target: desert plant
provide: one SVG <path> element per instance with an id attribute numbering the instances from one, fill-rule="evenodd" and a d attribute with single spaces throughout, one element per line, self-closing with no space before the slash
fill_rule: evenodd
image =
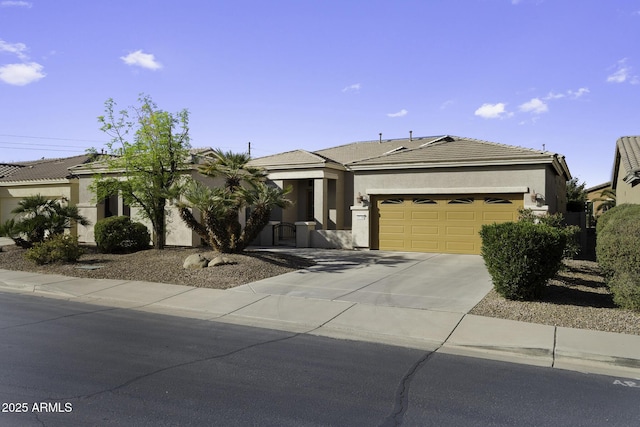
<path id="1" fill-rule="evenodd" d="M 622 204 L 604 213 L 599 220 L 597 227 L 597 235 L 596 254 L 599 265 L 605 276 L 608 285 L 614 297 L 616 304 L 622 307 L 640 311 L 640 205 Z"/>
<path id="2" fill-rule="evenodd" d="M 483 225 L 480 233 L 482 240 L 481 254 L 492 278 L 494 289 L 505 298 L 515 300 L 529 300 L 536 299 L 542 296 L 548 280 L 555 276 L 561 265 L 566 236 L 556 228 L 543 224 L 535 224 L 528 222 L 507 222 L 498 224 Z"/>
<path id="3" fill-rule="evenodd" d="M 627 271 L 621 271 L 623 272 L 616 273 L 608 279 L 607 283 L 613 295 L 613 299 L 615 304 L 622 308 L 635 311 L 640 312 L 640 271 L 634 273 Z"/>
<path id="4" fill-rule="evenodd" d="M 65 229 L 71 228 L 74 221 L 86 226 L 91 223 L 79 213 L 77 207 L 62 204 L 57 200 L 52 200 L 38 194 L 22 199 L 11 212 L 20 216 L 16 219 L 11 219 L 5 222 L 0 229 L 0 234 L 12 238 L 17 245 L 26 248 L 31 247 L 34 243 L 43 242 L 47 236 L 64 233 Z"/>
<path id="5" fill-rule="evenodd" d="M 170 206 L 168 202 L 179 196 L 180 191 L 179 186 L 180 178 L 189 167 L 187 160 L 189 156 L 189 112 L 184 109 L 175 114 L 160 110 L 150 96 L 141 94 L 139 98 L 140 106 L 127 109 L 116 113 L 114 100 L 110 99 L 105 102 L 105 115 L 97 118 L 102 125 L 101 129 L 113 139 L 107 145 L 111 155 L 104 158 L 106 169 L 113 173 L 117 173 L 120 178 L 114 178 L 112 174 L 97 175 L 91 187 L 96 194 L 98 201 L 113 195 L 121 195 L 125 204 L 139 208 L 139 214 L 150 222 L 153 232 L 153 244 L 156 249 L 163 249 L 166 244 L 166 221 Z"/>
<path id="6" fill-rule="evenodd" d="M 213 248 L 223 253 L 235 253 L 242 252 L 257 236 L 267 223 L 273 208 L 285 208 L 292 203 L 285 196 L 292 190 L 268 186 L 265 181 L 266 175 L 263 169 L 249 166 L 250 157 L 246 154 L 237 154 L 216 150 L 213 157 L 208 159 L 208 163 L 200 168 L 200 172 L 213 177 L 220 176 L 224 179 L 224 186 L 212 188 L 192 179 L 183 187 L 182 200 L 176 203 L 181 217 L 188 227 L 197 233 Z M 248 207 L 250 211 L 244 229 L 239 220 L 240 210 Z M 193 214 L 194 207 L 202 215 L 199 221 Z"/>
<path id="7" fill-rule="evenodd" d="M 69 235 L 55 234 L 42 242 L 38 242 L 25 252 L 25 258 L 33 261 L 39 265 L 60 262 L 76 262 L 84 252 L 82 248 L 79 247 L 77 238 Z"/>
<path id="8" fill-rule="evenodd" d="M 94 228 L 94 232 L 96 244 L 100 252 L 107 253 L 133 252 L 149 248 L 150 236 L 149 231 L 142 223 L 134 222 L 127 216 L 116 216 L 102 219 L 97 222 Z"/>
<path id="9" fill-rule="evenodd" d="M 519 216 L 517 221 L 527 223 L 547 225 L 555 228 L 565 235 L 565 246 L 563 250 L 563 258 L 574 258 L 580 251 L 579 234 L 580 236 L 580 227 L 576 226 L 568 226 L 565 224 L 564 215 L 560 212 L 552 214 L 546 213 L 542 215 L 537 215 L 530 209 L 519 209 L 518 212 Z"/>

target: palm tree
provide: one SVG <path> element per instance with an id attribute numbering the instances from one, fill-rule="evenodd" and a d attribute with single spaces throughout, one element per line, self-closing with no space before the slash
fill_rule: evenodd
<path id="1" fill-rule="evenodd" d="M 202 173 L 211 176 L 222 176 L 225 182 L 223 187 L 210 188 L 197 181 L 193 181 L 182 190 L 183 201 L 176 203 L 181 217 L 189 227 L 197 233 L 212 247 L 222 253 L 237 253 L 242 251 L 253 241 L 268 222 L 271 212 L 276 207 L 288 207 L 291 202 L 284 197 L 291 191 L 268 186 L 265 182 L 266 174 L 263 169 L 249 166 L 250 156 L 244 153 L 238 154 L 216 150 L 211 161 L 199 169 Z M 248 207 L 250 211 L 244 230 L 239 220 L 240 210 Z M 193 214 L 193 209 L 197 209 L 202 217 L 198 220 Z"/>
<path id="2" fill-rule="evenodd" d="M 596 212 L 603 213 L 612 208 L 616 206 L 616 193 L 614 189 L 608 188 L 600 191 L 600 196 L 591 200 L 594 202 L 601 202 L 596 209 Z"/>
<path id="3" fill-rule="evenodd" d="M 91 224 L 86 218 L 79 214 L 77 207 L 73 206 L 63 205 L 58 201 L 54 199 L 49 199 L 39 194 L 32 196 L 28 196 L 20 201 L 12 213 L 20 215 L 18 220 L 13 225 L 13 230 L 25 235 L 28 246 L 38 242 L 43 242 L 47 235 L 63 234 L 64 230 L 71 227 L 74 220 L 85 226 Z"/>
<path id="4" fill-rule="evenodd" d="M 243 190 L 245 202 L 251 207 L 250 213 L 240 239 L 241 243 L 246 243 L 245 247 L 257 237 L 264 227 L 268 224 L 272 210 L 277 207 L 284 209 L 292 205 L 292 201 L 284 197 L 291 192 L 293 188 L 289 187 L 283 189 L 269 186 L 263 183 L 251 185 L 251 188 Z"/>
<path id="5" fill-rule="evenodd" d="M 248 164 L 251 159 L 250 155 L 246 153 L 234 153 L 230 151 L 224 152 L 219 149 L 213 151 L 212 156 L 206 164 L 200 167 L 200 172 L 206 175 L 214 177 L 222 175 L 225 180 L 225 186 L 229 191 L 234 192 L 240 188 L 243 182 L 250 183 L 263 182 L 266 178 L 266 172 L 261 168 L 249 166 Z"/>

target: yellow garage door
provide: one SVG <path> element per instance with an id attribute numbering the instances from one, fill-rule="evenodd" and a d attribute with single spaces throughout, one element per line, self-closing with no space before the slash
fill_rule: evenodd
<path id="1" fill-rule="evenodd" d="M 372 248 L 386 250 L 450 253 L 480 254 L 481 240 L 479 234 L 482 225 L 496 222 L 517 221 L 518 209 L 523 207 L 523 194 L 483 194 L 481 195 L 415 195 L 381 196 L 374 198 L 374 210 L 372 229 Z"/>

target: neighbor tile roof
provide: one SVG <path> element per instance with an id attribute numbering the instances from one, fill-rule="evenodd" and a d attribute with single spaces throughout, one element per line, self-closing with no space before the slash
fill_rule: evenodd
<path id="1" fill-rule="evenodd" d="M 62 179 L 67 178 L 71 175 L 69 171 L 70 167 L 89 162 L 92 157 L 89 155 L 80 155 L 72 157 L 53 159 L 44 159 L 36 161 L 23 162 L 12 164 L 15 168 L 8 173 L 0 178 L 0 182 L 9 182 L 32 181 Z"/>
<path id="2" fill-rule="evenodd" d="M 22 165 L 14 164 L 6 164 L 2 163 L 4 164 L 0 164 L 0 179 L 8 176 L 15 172 L 17 170 L 23 167 Z"/>
<path id="3" fill-rule="evenodd" d="M 640 136 L 626 136 L 618 139 L 616 143 L 618 152 L 620 153 L 620 161 L 626 173 L 626 180 L 634 178 L 640 178 Z"/>

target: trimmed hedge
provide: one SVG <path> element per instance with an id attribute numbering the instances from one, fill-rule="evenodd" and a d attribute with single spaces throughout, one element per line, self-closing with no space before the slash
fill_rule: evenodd
<path id="1" fill-rule="evenodd" d="M 134 252 L 149 248 L 150 236 L 148 229 L 144 224 L 137 222 L 132 222 L 130 218 L 126 216 L 116 216 L 102 219 L 96 222 L 94 229 L 96 243 L 99 251 L 105 253 L 113 253 Z"/>
<path id="2" fill-rule="evenodd" d="M 600 267 L 604 274 L 608 285 L 613 295 L 614 301 L 618 306 L 640 312 L 640 205 L 623 204 L 615 207 L 606 212 L 598 219 L 597 230 L 596 257 Z"/>
<path id="3" fill-rule="evenodd" d="M 50 237 L 43 242 L 36 242 L 31 248 L 27 250 L 24 256 L 28 259 L 33 261 L 39 265 L 61 262 L 76 262 L 85 251 L 79 247 L 77 238 L 69 235 L 57 234 Z"/>
<path id="4" fill-rule="evenodd" d="M 566 234 L 554 227 L 543 224 L 535 224 L 528 222 L 506 222 L 497 224 L 483 225 L 480 233 L 482 240 L 481 254 L 493 281 L 495 291 L 507 299 L 516 300 L 531 300 L 540 298 L 544 292 L 547 281 L 555 276 L 560 268 L 566 243 Z"/>

